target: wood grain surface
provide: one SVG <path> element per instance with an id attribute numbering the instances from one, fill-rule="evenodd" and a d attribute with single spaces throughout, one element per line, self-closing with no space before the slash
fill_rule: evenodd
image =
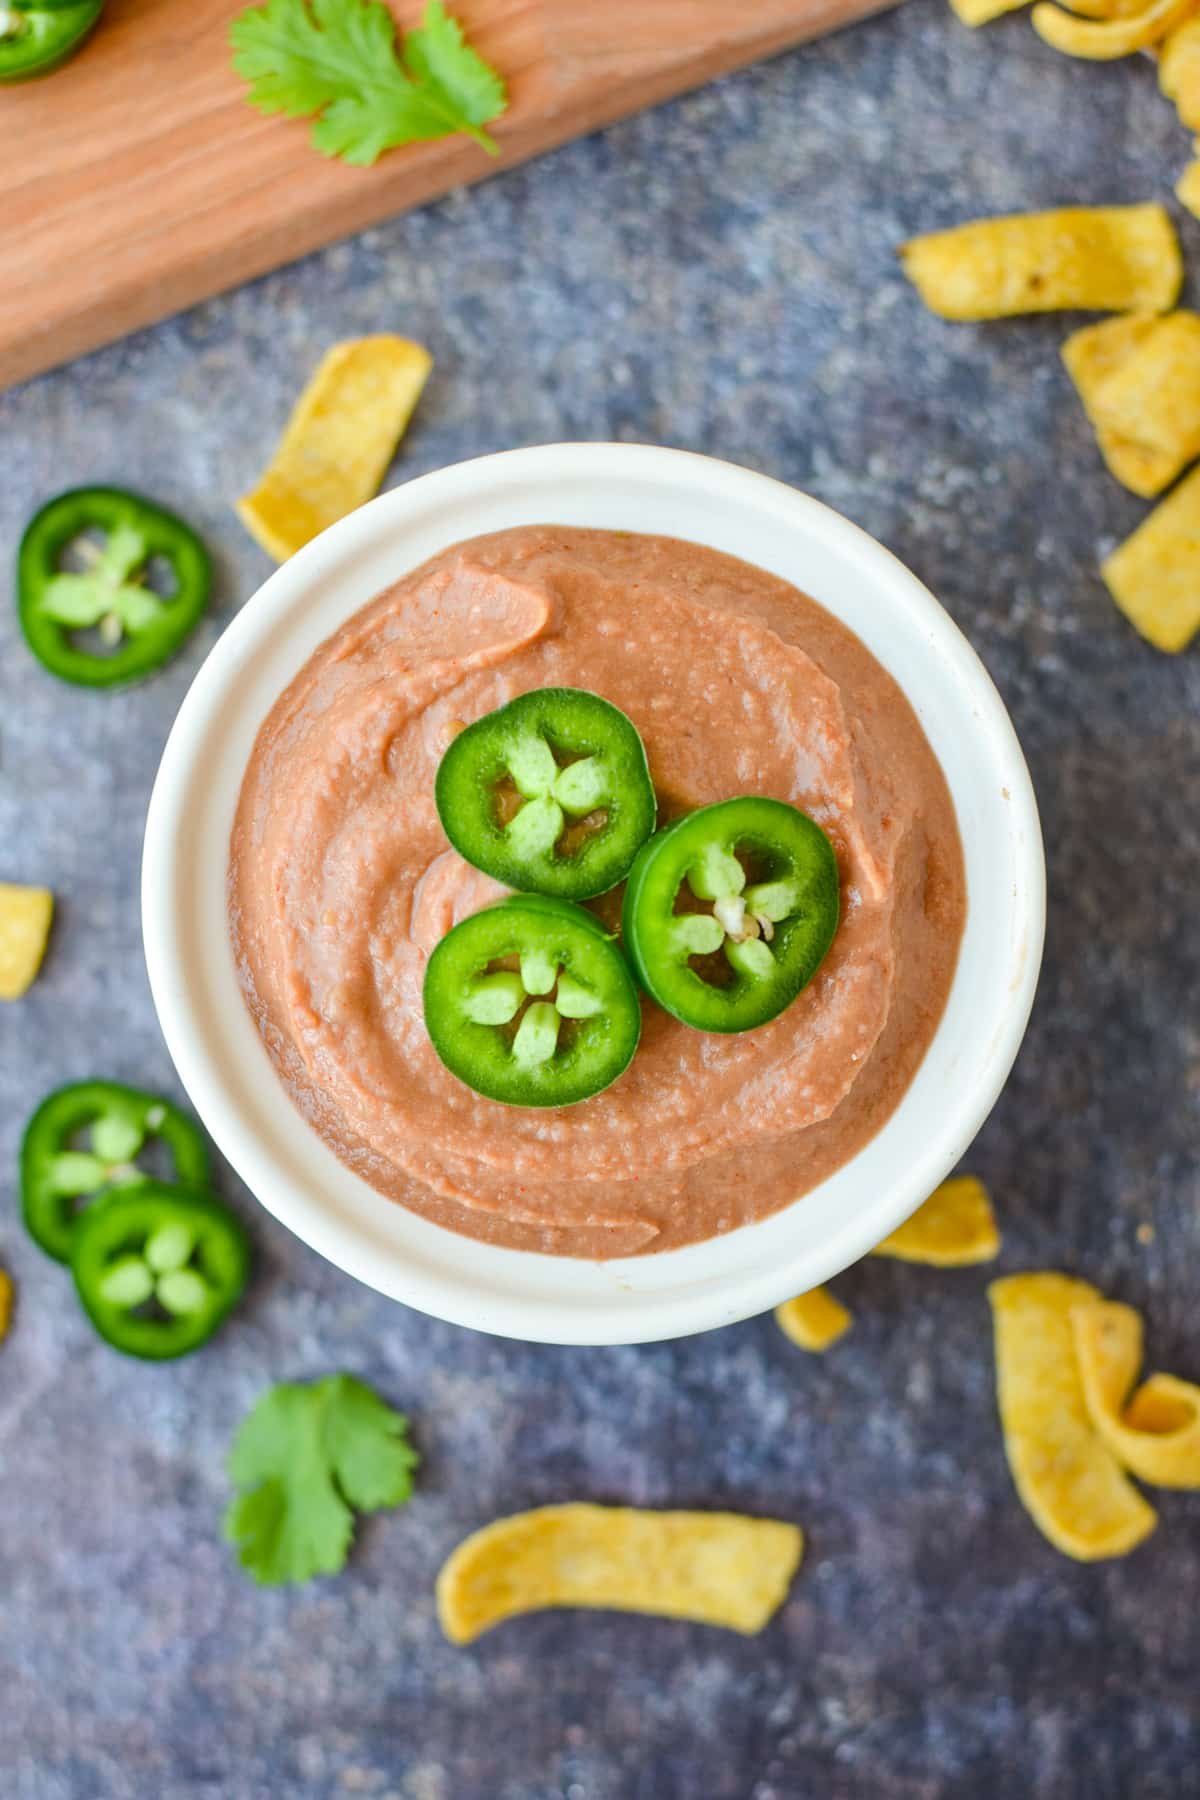
<path id="1" fill-rule="evenodd" d="M 231 64 L 227 29 L 244 0 L 110 0 L 101 28 L 74 63 L 45 81 L 0 91 L 0 113 L 8 152 L 3 249 L 0 253 L 0 387 L 7 386 L 389 216 L 773 52 L 882 9 L 891 0 L 456 0 L 451 9 L 509 83 L 511 108 L 493 129 L 502 153 L 493 160 L 464 137 L 407 147 L 364 171 L 324 160 L 309 147 L 306 124 L 261 117 L 249 107 Z M 411 25 L 422 11 L 420 0 L 393 0 L 398 20 Z"/>

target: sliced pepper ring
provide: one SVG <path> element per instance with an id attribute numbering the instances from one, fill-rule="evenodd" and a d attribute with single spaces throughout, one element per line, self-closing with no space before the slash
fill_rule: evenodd
<path id="1" fill-rule="evenodd" d="M 47 503 L 28 525 L 19 550 L 17 584 L 19 617 L 26 640 L 42 665 L 59 678 L 79 686 L 108 687 L 143 679 L 169 660 L 193 630 L 208 603 L 212 577 L 210 558 L 199 538 L 182 520 L 149 500 L 113 487 L 72 489 Z M 141 578 L 152 559 L 162 559 L 170 566 L 176 592 L 162 598 Z M 93 650 L 79 644 L 74 634 L 96 627 L 104 650 Z M 87 560 L 83 568 L 64 568 L 65 559 L 73 549 Z M 103 534 L 103 548 L 95 546 L 92 534 Z"/>
<path id="2" fill-rule="evenodd" d="M 647 992 L 681 1022 L 706 1032 L 739 1033 L 770 1021 L 792 1003 L 815 974 L 834 940 L 840 912 L 839 874 L 833 846 L 818 824 L 794 807 L 766 797 L 740 797 L 698 809 L 655 835 L 640 852 L 629 875 L 623 903 L 623 937 L 636 972 Z"/>
<path id="3" fill-rule="evenodd" d="M 0 84 L 14 84 L 50 74 L 76 53 L 95 26 L 103 9 L 104 0 L 0 0 Z"/>
<path id="4" fill-rule="evenodd" d="M 640 1039 L 641 1017 L 637 989 L 621 951 L 593 915 L 572 903 L 523 894 L 480 911 L 455 926 L 431 953 L 424 984 L 424 1019 L 435 1051 L 448 1069 L 475 1092 L 508 1105 L 556 1107 L 574 1104 L 607 1089 L 629 1065 Z"/>
<path id="5" fill-rule="evenodd" d="M 639 848 L 655 827 L 656 799 L 642 740 L 632 722 L 613 704 L 583 689 L 545 688 L 522 695 L 464 729 L 447 749 L 437 772 L 434 798 L 448 840 L 468 862 L 512 888 L 580 901 L 608 891 L 625 876 Z"/>
<path id="6" fill-rule="evenodd" d="M 82 1209 L 110 1190 L 146 1182 L 149 1177 L 136 1161 L 150 1140 L 161 1140 L 172 1155 L 175 1180 L 188 1187 L 205 1187 L 210 1171 L 208 1147 L 198 1126 L 187 1114 L 159 1096 L 107 1081 L 73 1083 L 54 1092 L 39 1105 L 25 1130 L 20 1157 L 21 1194 L 24 1223 L 31 1236 L 48 1255 L 62 1262 L 70 1261 L 72 1241 Z M 85 1131 L 90 1135 L 85 1149 L 72 1142 Z"/>
<path id="7" fill-rule="evenodd" d="M 99 1334 L 118 1351 L 147 1360 L 170 1360 L 195 1350 L 210 1338 L 242 1295 L 250 1267 L 250 1247 L 244 1228 L 234 1214 L 212 1196 L 154 1181 L 114 1192 L 79 1218 L 72 1239 L 71 1266 L 79 1299 Z"/>

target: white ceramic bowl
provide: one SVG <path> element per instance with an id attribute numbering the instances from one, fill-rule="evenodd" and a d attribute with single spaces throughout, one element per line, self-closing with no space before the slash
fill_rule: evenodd
<path id="1" fill-rule="evenodd" d="M 185 699 L 164 752 L 148 815 L 143 868 L 143 929 L 152 990 L 164 1034 L 184 1085 L 218 1146 L 264 1205 L 320 1254 L 375 1289 L 444 1320 L 504 1336 L 559 1343 L 632 1343 L 682 1336 L 752 1316 L 837 1274 L 903 1221 L 956 1163 L 992 1107 L 1020 1045 L 1036 985 L 1044 928 L 1044 867 L 1035 800 L 1022 753 L 1002 703 L 975 653 L 929 592 L 891 554 L 821 503 L 756 473 L 681 451 L 613 444 L 572 444 L 519 450 L 453 466 L 388 493 L 330 529 L 276 572 L 223 633 Z M 959 814 L 970 900 L 960 960 L 945 1015 L 915 1080 L 881 1133 L 826 1182 L 767 1219 L 705 1243 L 636 1259 L 596 1263 L 490 1247 L 422 1220 L 374 1191 L 336 1159 L 287 1099 L 239 994 L 226 924 L 225 878 L 231 825 L 242 776 L 262 718 L 314 649 L 375 593 L 449 544 L 478 534 L 536 522 L 634 530 L 690 538 L 755 563 L 801 587 L 855 631 L 904 688 L 944 769 Z"/>

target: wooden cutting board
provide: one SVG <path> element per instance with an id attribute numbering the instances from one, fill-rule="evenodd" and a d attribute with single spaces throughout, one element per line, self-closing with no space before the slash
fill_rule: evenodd
<path id="1" fill-rule="evenodd" d="M 309 147 L 305 124 L 261 117 L 248 106 L 230 59 L 227 28 L 246 0 L 110 0 L 100 29 L 75 62 L 45 81 L 0 90 L 5 168 L 0 267 L 0 387 L 7 386 L 461 184 L 468 183 L 742 65 L 882 9 L 892 0 L 450 0 L 473 43 L 507 79 L 512 105 L 493 129 L 502 155 L 492 160 L 465 138 L 403 148 L 364 171 L 324 160 Z M 423 0 L 391 0 L 401 24 L 416 23 Z"/>

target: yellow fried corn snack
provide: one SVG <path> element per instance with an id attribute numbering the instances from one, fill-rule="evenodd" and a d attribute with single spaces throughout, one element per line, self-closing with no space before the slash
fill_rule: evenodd
<path id="1" fill-rule="evenodd" d="M 1153 1530 L 1157 1515 L 1130 1482 L 1090 1421 L 1077 1362 L 1071 1316 L 1072 1308 L 1099 1299 L 1096 1290 L 1083 1282 L 1049 1272 L 1011 1276 L 992 1283 L 989 1292 L 994 1318 L 998 1398 L 1007 1457 L 1020 1498 L 1039 1529 L 1063 1553 L 1082 1562 L 1127 1554 Z"/>
<path id="2" fill-rule="evenodd" d="M 1106 20 L 1130 18 L 1145 11 L 1147 0 L 1061 0 L 1070 12 L 1091 19 Z"/>
<path id="3" fill-rule="evenodd" d="M 1154 1374 L 1129 1398 L 1143 1359 L 1143 1328 L 1139 1313 L 1124 1304 L 1100 1300 L 1074 1307 L 1071 1318 L 1083 1392 L 1093 1426 L 1121 1464 L 1140 1479 L 1153 1485 L 1171 1488 L 1200 1488 L 1200 1386 L 1166 1375 Z"/>
<path id="4" fill-rule="evenodd" d="M 969 27 L 976 28 L 988 23 L 1006 13 L 1017 10 L 1029 4 L 1029 0 L 949 0 L 952 8 L 959 20 Z"/>
<path id="5" fill-rule="evenodd" d="M 0 1267 L 0 1343 L 7 1337 L 11 1325 L 14 1300 L 14 1290 L 11 1278 L 5 1270 Z"/>
<path id="6" fill-rule="evenodd" d="M 816 1353 L 823 1352 L 844 1335 L 852 1326 L 852 1314 L 823 1287 L 818 1287 L 785 1302 L 774 1310 L 776 1322 L 787 1337 L 801 1349 Z"/>
<path id="7" fill-rule="evenodd" d="M 261 546 L 278 561 L 284 561 L 327 527 L 375 496 L 432 369 L 432 358 L 423 347 L 396 336 L 382 335 L 341 343 L 327 353 L 295 408 L 272 461 L 255 490 L 236 504 L 239 517 Z"/>
<path id="8" fill-rule="evenodd" d="M 1126 207 L 1076 208 L 980 220 L 911 240 L 900 252 L 904 270 L 932 312 L 950 320 L 970 321 L 1065 309 L 1165 312 L 1175 304 L 1183 280 L 1183 266 L 1175 229 L 1163 206 L 1151 203 Z"/>
<path id="9" fill-rule="evenodd" d="M 1159 63 L 1159 82 L 1162 93 L 1175 104 L 1181 121 L 1190 131 L 1200 131 L 1200 17 L 1192 17 L 1167 36 L 1163 42 Z"/>
<path id="10" fill-rule="evenodd" d="M 0 1000 L 16 1000 L 26 992 L 36 977 L 44 957 L 53 915 L 54 902 L 52 893 L 48 889 L 0 883 Z"/>
<path id="11" fill-rule="evenodd" d="M 1001 1242 L 988 1192 L 976 1177 L 957 1177 L 942 1183 L 916 1213 L 876 1246 L 873 1254 L 925 1265 L 946 1268 L 968 1266 L 993 1260 L 999 1252 Z"/>
<path id="12" fill-rule="evenodd" d="M 1194 160 L 1186 166 L 1175 187 L 1175 193 L 1179 200 L 1193 215 L 1200 218 L 1200 160 Z"/>
<path id="13" fill-rule="evenodd" d="M 1200 627 L 1200 469 L 1193 470 L 1102 565 L 1101 573 L 1118 607 L 1150 643 L 1167 654 L 1182 651 Z"/>
<path id="14" fill-rule="evenodd" d="M 1200 316 L 1187 310 L 1165 316 L 1137 315 L 1104 321 L 1074 334 L 1063 347 L 1062 357 L 1081 397 L 1106 462 L 1114 477 L 1145 499 L 1161 493 L 1200 453 Z"/>
<path id="15" fill-rule="evenodd" d="M 1034 6 L 1031 16 L 1035 30 L 1052 47 L 1068 55 L 1088 60 L 1115 60 L 1153 46 L 1184 24 L 1195 10 L 1195 0 L 1157 0 L 1132 16 L 1098 20 L 1082 19 L 1046 0 Z"/>
<path id="16" fill-rule="evenodd" d="M 536 1610 L 567 1607 L 607 1608 L 691 1620 L 752 1634 L 762 1629 L 783 1601 L 803 1553 L 803 1534 L 792 1524 L 725 1513 L 659 1512 L 578 1503 L 550 1506 L 498 1520 L 464 1540 L 445 1562 L 437 1581 L 438 1613 L 445 1634 L 453 1643 L 466 1644 L 505 1619 Z"/>

